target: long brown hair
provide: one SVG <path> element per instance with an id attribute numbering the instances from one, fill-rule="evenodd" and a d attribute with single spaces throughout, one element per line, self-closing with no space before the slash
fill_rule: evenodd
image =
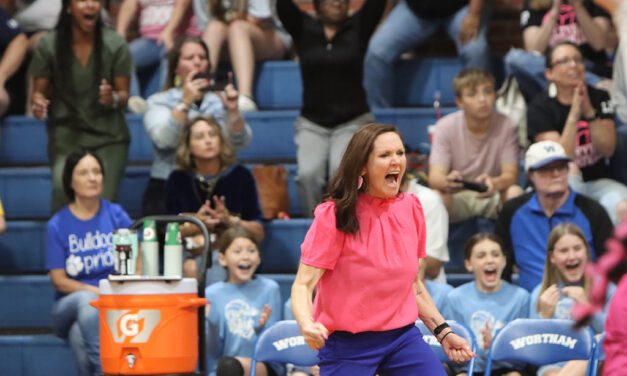
<path id="1" fill-rule="evenodd" d="M 176 72 L 181 54 L 182 47 L 187 43 L 195 43 L 201 46 L 206 53 L 208 61 L 207 72 L 211 71 L 210 56 L 210 52 L 206 44 L 201 38 L 192 36 L 182 36 L 176 40 L 172 49 L 168 54 L 168 70 L 163 90 L 167 90 L 176 86 L 174 81 L 175 81 Z M 187 77 L 181 77 L 181 79 L 185 79 Z"/>
<path id="2" fill-rule="evenodd" d="M 565 223 L 557 226 L 550 232 L 547 244 L 547 252 L 545 260 L 543 279 L 538 297 L 549 287 L 552 285 L 563 281 L 560 273 L 556 266 L 550 261 L 550 257 L 555 248 L 555 244 L 564 236 L 569 234 L 576 236 L 581 239 L 586 249 L 587 258 L 587 262 L 591 262 L 591 254 L 590 247 L 582 230 L 577 225 L 570 223 Z M 590 281 L 588 277 L 582 276 L 583 288 L 587 296 L 590 286 Z M 540 312 L 540 298 L 536 305 L 536 310 Z"/>
<path id="3" fill-rule="evenodd" d="M 236 4 L 227 10 L 224 6 L 223 0 L 207 0 L 208 5 L 209 13 L 220 21 L 225 22 L 229 21 L 226 16 L 228 10 L 234 10 L 238 13 L 238 19 L 245 19 L 247 11 L 247 0 L 231 0 L 231 2 Z"/>
<path id="4" fill-rule="evenodd" d="M 392 132 L 396 133 L 402 140 L 402 136 L 394 125 L 372 123 L 362 128 L 355 133 L 349 143 L 338 168 L 336 172 L 329 183 L 327 192 L 323 198 L 323 201 L 334 201 L 336 205 L 336 228 L 341 231 L 348 233 L 356 234 L 359 230 L 359 224 L 356 213 L 356 208 L 358 197 L 358 192 L 366 190 L 366 181 L 359 190 L 357 190 L 358 179 L 367 163 L 375 141 L 378 136 L 385 133 Z"/>
<path id="5" fill-rule="evenodd" d="M 201 115 L 188 120 L 183 127 L 180 139 L 176 149 L 176 159 L 177 167 L 183 170 L 192 171 L 196 170 L 196 165 L 194 157 L 191 153 L 189 145 L 190 144 L 191 132 L 193 125 L 200 121 L 205 121 L 211 126 L 218 135 L 220 140 L 220 151 L 218 156 L 220 163 L 220 171 L 236 162 L 236 155 L 235 150 L 230 141 L 225 137 L 221 127 L 217 120 L 211 116 Z"/>

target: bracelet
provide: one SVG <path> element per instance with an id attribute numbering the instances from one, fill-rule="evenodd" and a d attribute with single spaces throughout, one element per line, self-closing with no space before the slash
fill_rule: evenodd
<path id="1" fill-rule="evenodd" d="M 453 333 L 453 330 L 451 330 L 446 333 L 445 334 L 439 341 L 440 343 L 441 344 L 446 337 L 450 334 Z"/>
<path id="2" fill-rule="evenodd" d="M 450 328 L 450 327 L 446 321 L 435 328 L 433 332 L 434 336 L 436 336 L 436 337 L 446 328 Z"/>

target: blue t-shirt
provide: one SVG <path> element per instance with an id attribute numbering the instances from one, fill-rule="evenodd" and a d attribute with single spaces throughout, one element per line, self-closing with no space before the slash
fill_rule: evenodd
<path id="1" fill-rule="evenodd" d="M 444 311 L 447 304 L 447 296 L 454 288 L 448 284 L 435 282 L 427 280 L 425 283 L 425 286 L 434 303 L 436 307 L 440 312 Z"/>
<path id="2" fill-rule="evenodd" d="M 445 308 L 443 317 L 465 323 L 470 327 L 476 339 L 478 348 L 474 371 L 479 372 L 484 372 L 488 351 L 483 348 L 483 337 L 481 333 L 487 321 L 493 337 L 497 330 L 516 318 L 527 318 L 529 313 L 529 293 L 522 288 L 504 281 L 501 288 L 497 291 L 490 294 L 481 292 L 477 289 L 475 281 L 471 281 L 456 288 L 447 295 L 448 303 Z M 515 364 L 508 362 L 495 362 L 493 368 L 518 368 Z"/>
<path id="3" fill-rule="evenodd" d="M 208 352 L 209 370 L 214 371 L 218 360 L 223 357 L 231 356 L 252 357 L 255 343 L 259 334 L 264 330 L 280 320 L 282 307 L 279 286 L 275 281 L 264 277 L 256 276 L 252 281 L 241 284 L 236 284 L 225 282 L 217 282 L 207 287 L 205 291 L 206 298 L 210 304 L 210 312 L 208 318 Z M 261 331 L 258 327 L 259 318 L 263 308 L 267 303 L 271 309 L 271 314 Z"/>
<path id="4" fill-rule="evenodd" d="M 47 222 L 46 270 L 59 269 L 64 269 L 68 277 L 86 284 L 97 286 L 100 279 L 106 278 L 114 269 L 114 256 L 112 246 L 113 231 L 122 228 L 128 228 L 132 223 L 130 218 L 120 205 L 101 199 L 99 211 L 90 220 L 83 220 L 76 217 L 66 205 Z M 56 299 L 64 295 L 57 292 Z"/>
<path id="5" fill-rule="evenodd" d="M 590 321 L 590 327 L 597 333 L 603 332 L 605 320 L 610 303 L 616 289 L 616 285 L 611 282 L 608 286 L 606 296 L 604 310 L 595 314 Z M 560 319 L 572 319 L 571 311 L 575 304 L 575 302 L 572 298 L 564 296 L 562 293 L 562 285 L 558 283 L 558 287 L 560 295 L 553 318 Z M 530 297 L 530 305 L 529 310 L 530 314 L 530 318 L 540 318 L 539 314 L 536 308 L 542 284 L 538 284 L 532 291 Z"/>

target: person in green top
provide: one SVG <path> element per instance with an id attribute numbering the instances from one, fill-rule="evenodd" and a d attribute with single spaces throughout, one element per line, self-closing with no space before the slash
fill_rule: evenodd
<path id="1" fill-rule="evenodd" d="M 44 36 L 35 51 L 29 69 L 35 83 L 31 103 L 33 114 L 38 119 L 47 118 L 48 152 L 52 167 L 53 192 L 52 197 L 52 212 L 56 212 L 68 202 L 62 190 L 62 171 L 67 155 L 78 149 L 90 150 L 101 158 L 108 177 L 103 186 L 103 199 L 115 200 L 126 163 L 130 138 L 124 114 L 129 88 L 129 77 L 132 70 L 132 59 L 125 40 L 112 30 L 104 28 L 100 18 L 101 2 L 97 0 L 64 0 L 56 29 Z"/>

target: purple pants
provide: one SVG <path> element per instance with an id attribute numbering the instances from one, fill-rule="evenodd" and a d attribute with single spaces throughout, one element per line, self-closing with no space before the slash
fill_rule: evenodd
<path id="1" fill-rule="evenodd" d="M 413 323 L 401 328 L 387 331 L 377 332 L 372 331 L 353 334 L 349 332 L 339 331 L 333 332 L 319 351 L 320 376 L 340 375 L 345 376 L 371 376 L 377 373 L 383 376 L 434 375 L 447 376 L 442 365 L 428 345 L 423 341 L 421 333 Z"/>

